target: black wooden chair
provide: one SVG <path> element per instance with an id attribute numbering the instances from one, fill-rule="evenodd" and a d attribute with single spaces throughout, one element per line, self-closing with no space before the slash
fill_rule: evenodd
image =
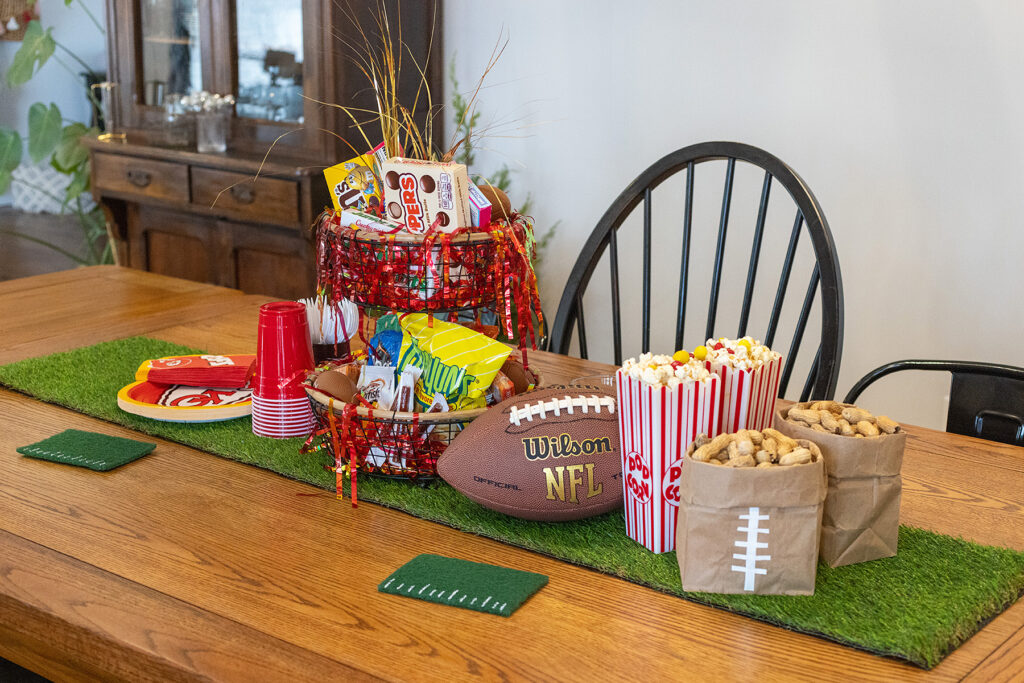
<path id="1" fill-rule="evenodd" d="M 952 374 L 946 431 L 1024 447 L 1024 368 L 979 362 L 926 360 L 900 360 L 878 367 L 861 378 L 850 390 L 844 400 L 852 404 L 868 386 L 880 378 L 895 372 L 908 370 L 947 371 Z"/>
<path id="2" fill-rule="evenodd" d="M 651 351 L 651 307 L 652 191 L 675 173 L 686 171 L 685 207 L 680 218 L 682 233 L 681 264 L 678 271 L 678 300 L 674 350 L 682 347 L 686 313 L 693 216 L 694 179 L 698 164 L 714 160 L 727 160 L 715 253 L 705 338 L 717 337 L 716 322 L 727 233 L 737 161 L 759 167 L 764 173 L 745 285 L 737 337 L 747 334 L 772 184 L 781 184 L 795 205 L 795 215 L 767 329 L 760 336 L 767 345 L 775 346 L 779 323 L 802 228 L 806 228 L 816 260 L 788 349 L 780 385 L 780 396 L 785 394 L 813 304 L 820 287 L 821 333 L 800 400 L 833 398 L 840 365 L 843 337 L 843 295 L 839 263 L 833 239 L 825 217 L 814 195 L 797 173 L 778 158 L 753 146 L 732 142 L 708 142 L 685 147 L 662 158 L 639 175 L 608 208 L 587 241 L 568 278 L 551 331 L 549 350 L 568 354 L 575 331 L 581 358 L 588 358 L 582 297 L 603 254 L 608 250 L 611 275 L 610 301 L 615 365 L 622 363 L 622 340 L 619 274 L 619 228 L 635 208 L 643 201 L 643 268 L 641 352 Z M 670 352 L 667 341 L 659 348 Z"/>

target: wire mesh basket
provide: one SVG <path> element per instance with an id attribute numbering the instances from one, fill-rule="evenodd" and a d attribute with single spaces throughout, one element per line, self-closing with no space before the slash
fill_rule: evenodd
<path id="1" fill-rule="evenodd" d="M 497 301 L 505 280 L 505 264 L 510 256 L 506 247 L 489 232 L 483 231 L 448 234 L 417 235 L 409 233 L 387 234 L 338 226 L 334 212 L 325 212 L 317 223 L 318 273 L 321 288 L 329 291 L 333 300 L 344 296 L 358 305 L 391 310 L 439 313 L 490 307 Z"/>
<path id="2" fill-rule="evenodd" d="M 304 388 L 310 398 L 317 424 L 314 435 L 318 435 L 332 462 L 350 466 L 354 462 L 359 472 L 381 477 L 409 480 L 426 485 L 437 479 L 436 461 L 448 446 L 470 422 L 485 413 L 489 408 L 436 413 L 377 410 L 340 401 L 314 387 L 310 378 Z M 542 379 L 538 372 L 530 370 L 535 386 L 541 386 Z"/>
<path id="3" fill-rule="evenodd" d="M 418 413 L 384 410 L 380 411 L 338 401 L 312 387 L 306 386 L 318 425 L 314 433 L 321 433 L 326 450 L 333 462 L 349 465 L 354 462 L 359 472 L 381 477 L 410 480 L 426 485 L 437 479 L 436 462 L 448 445 L 471 421 L 485 412 L 487 408 L 443 413 Z M 342 452 L 338 458 L 336 449 Z"/>

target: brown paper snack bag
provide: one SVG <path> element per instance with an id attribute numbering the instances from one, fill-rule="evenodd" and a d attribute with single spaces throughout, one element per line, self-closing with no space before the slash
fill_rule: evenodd
<path id="1" fill-rule="evenodd" d="M 831 568 L 893 556 L 897 553 L 901 483 L 900 472 L 907 434 L 900 429 L 896 433 L 860 438 L 816 431 L 804 425 L 788 421 L 786 417 L 791 409 L 805 410 L 811 406 L 810 402 L 776 410 L 774 425 L 777 430 L 796 439 L 811 439 L 821 448 L 828 477 L 828 490 L 824 508 L 820 556 Z M 847 404 L 838 404 L 845 408 L 854 407 Z"/>
<path id="2" fill-rule="evenodd" d="M 764 468 L 752 467 L 737 468 L 694 461 L 689 454 L 682 461 L 676 551 L 684 590 L 723 593 L 810 595 L 814 593 L 823 505 L 826 487 L 823 459 L 816 445 L 800 440 L 800 445 L 810 449 L 815 459 L 809 464 Z"/>

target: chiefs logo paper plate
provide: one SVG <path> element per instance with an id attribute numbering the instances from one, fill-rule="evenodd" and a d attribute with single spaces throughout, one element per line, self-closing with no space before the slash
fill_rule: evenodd
<path id="1" fill-rule="evenodd" d="M 215 422 L 243 417 L 251 414 L 251 389 L 249 385 L 255 355 L 218 356 L 208 355 L 174 356 L 144 361 L 136 372 L 136 381 L 118 391 L 118 405 L 124 411 L 157 420 L 177 422 Z"/>
<path id="2" fill-rule="evenodd" d="M 146 381 L 137 381 L 121 389 L 118 393 L 118 405 L 124 411 L 157 420 L 177 422 L 209 422 L 233 419 L 251 415 L 251 388 L 230 389 L 159 384 Z"/>

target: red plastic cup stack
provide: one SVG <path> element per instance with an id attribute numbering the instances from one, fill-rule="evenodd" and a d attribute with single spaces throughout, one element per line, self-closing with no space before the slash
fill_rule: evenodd
<path id="1" fill-rule="evenodd" d="M 253 379 L 252 410 L 253 433 L 259 436 L 275 438 L 305 437 L 313 430 L 315 420 L 309 400 L 302 387 L 306 372 L 314 368 L 312 347 L 304 304 L 292 300 L 262 304 L 259 313 L 256 371 Z"/>

